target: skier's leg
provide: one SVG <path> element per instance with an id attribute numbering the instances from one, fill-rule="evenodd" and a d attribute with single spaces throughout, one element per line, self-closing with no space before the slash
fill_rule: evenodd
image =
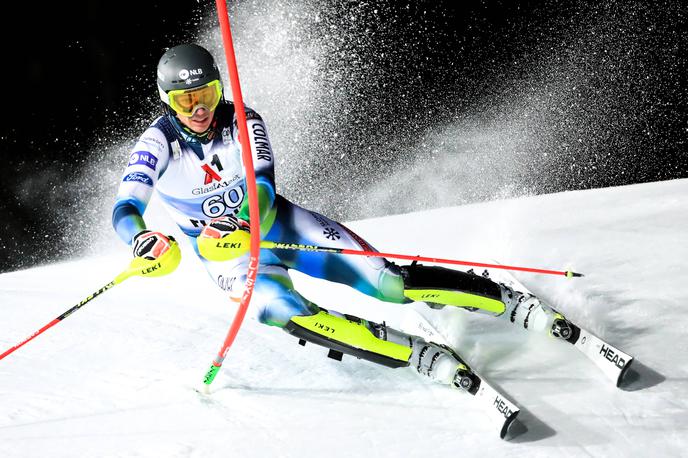
<path id="1" fill-rule="evenodd" d="M 554 337 L 569 340 L 573 337 L 574 329 L 568 321 L 554 309 L 543 303 L 534 295 L 517 291 L 505 284 L 492 281 L 487 274 L 477 275 L 473 271 L 463 272 L 441 267 L 413 264 L 401 267 L 404 284 L 404 295 L 413 300 L 426 302 L 431 307 L 455 306 L 503 317 L 516 325 L 535 332 L 547 333 Z"/>
<path id="2" fill-rule="evenodd" d="M 398 266 L 384 259 L 290 250 L 271 250 L 288 267 L 315 277 L 349 285 L 366 294 L 388 302 L 403 303 L 422 301 L 434 308 L 449 305 L 507 318 L 512 322 L 527 329 L 546 333 L 567 339 L 570 334 L 567 321 L 559 314 L 532 295 L 519 293 L 508 286 L 477 275 L 447 268 L 414 264 L 403 266 Z M 276 203 L 278 207 L 276 222 L 266 238 L 270 240 L 316 245 L 327 245 L 335 247 L 375 251 L 368 243 L 343 225 L 315 212 L 304 209 L 278 196 Z"/>
<path id="3" fill-rule="evenodd" d="M 349 315 L 344 315 L 334 311 L 330 311 L 320 308 L 317 314 L 304 316 L 293 316 L 285 328 L 286 331 L 304 341 L 313 343 L 330 349 L 329 357 L 340 359 L 343 353 L 393 368 L 410 366 L 420 373 L 437 382 L 465 389 L 470 391 L 474 380 L 470 370 L 453 350 L 424 340 L 420 337 L 407 334 L 389 327 L 385 323 L 379 324 Z"/>
<path id="4" fill-rule="evenodd" d="M 318 252 L 280 249 L 269 250 L 287 267 L 301 272 L 313 277 L 348 285 L 365 294 L 387 302 L 402 303 L 412 302 L 404 294 L 404 284 L 399 267 L 382 258 L 377 258 Z M 376 251 L 368 243 L 345 226 L 318 213 L 301 208 L 278 195 L 276 200 L 277 216 L 270 232 L 264 237 L 268 240 L 309 245 L 316 245 L 359 250 Z"/>
<path id="5" fill-rule="evenodd" d="M 255 282 L 250 305 L 248 312 L 248 316 L 264 324 L 284 328 L 293 316 L 302 315 L 312 315 L 319 311 L 318 307 L 300 295 L 294 288 L 293 283 L 286 268 L 278 263 L 267 263 L 275 260 L 270 258 L 270 253 L 261 253 L 261 260 Z M 219 287 L 228 293 L 231 301 L 240 302 L 244 292 L 248 268 L 248 255 L 234 260 L 223 262 L 203 261 L 209 274 Z"/>
<path id="6" fill-rule="evenodd" d="M 453 385 L 470 391 L 473 380 L 472 372 L 451 349 L 427 342 L 419 337 L 407 334 L 377 323 L 323 309 L 304 298 L 295 290 L 286 268 L 277 264 L 260 264 L 250 307 L 250 316 L 262 323 L 282 328 L 304 342 L 310 342 L 330 349 L 330 356 L 340 359 L 343 353 L 393 368 L 411 366 L 420 373 L 438 382 Z M 243 292 L 246 276 L 246 259 L 224 262 L 205 261 L 208 272 L 221 288 L 227 291 L 233 300 L 239 300 Z"/>
<path id="7" fill-rule="evenodd" d="M 530 295 L 519 294 L 508 287 L 481 276 L 441 267 L 417 265 L 399 266 L 384 259 L 294 250 L 271 250 L 272 254 L 288 267 L 315 277 L 349 285 L 366 294 L 384 301 L 398 303 L 421 301 L 432 307 L 454 306 L 508 318 L 514 323 L 525 328 L 566 338 L 566 320 L 553 310 Z M 304 209 L 279 196 L 276 201 L 277 217 L 273 226 L 266 238 L 271 240 L 311 245 L 327 245 L 335 247 L 376 251 L 367 242 L 343 225 L 315 212 Z"/>

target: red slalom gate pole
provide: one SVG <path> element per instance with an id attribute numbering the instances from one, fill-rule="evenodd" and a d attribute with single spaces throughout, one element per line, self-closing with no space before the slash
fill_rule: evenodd
<path id="1" fill-rule="evenodd" d="M 246 174 L 245 180 L 248 194 L 250 227 L 250 253 L 246 284 L 238 309 L 221 348 L 214 360 L 203 381 L 205 391 L 209 392 L 209 386 L 219 371 L 223 361 L 241 326 L 250 302 L 258 269 L 260 246 L 260 222 L 256 183 L 245 112 L 241 90 L 226 2 L 226 0 L 216 0 L 218 18 L 221 30 L 233 98 L 239 131 L 239 137 L 242 149 L 242 158 Z"/>

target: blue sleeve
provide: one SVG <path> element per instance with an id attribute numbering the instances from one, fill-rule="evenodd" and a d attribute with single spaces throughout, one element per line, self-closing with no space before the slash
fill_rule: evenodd
<path id="1" fill-rule="evenodd" d="M 134 146 L 130 154 L 129 159 L 120 183 L 112 213 L 112 224 L 117 234 L 125 243 L 130 244 L 135 235 L 146 228 L 143 215 L 158 180 L 166 168 L 169 161 L 169 148 L 164 133 L 153 125 L 145 131 Z"/>
<path id="2" fill-rule="evenodd" d="M 126 243 L 130 245 L 134 236 L 146 228 L 142 215 L 143 211 L 138 208 L 145 208 L 145 204 L 139 201 L 133 200 L 118 200 L 113 207 L 112 218 L 112 224 L 117 234 Z"/>

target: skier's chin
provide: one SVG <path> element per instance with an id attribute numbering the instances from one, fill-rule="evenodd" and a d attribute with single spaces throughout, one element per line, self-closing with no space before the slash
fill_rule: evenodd
<path id="1" fill-rule="evenodd" d="M 198 133 L 205 132 L 208 128 L 210 124 L 211 120 L 210 115 L 204 118 L 199 120 L 194 119 L 190 119 L 189 126 L 191 129 Z"/>

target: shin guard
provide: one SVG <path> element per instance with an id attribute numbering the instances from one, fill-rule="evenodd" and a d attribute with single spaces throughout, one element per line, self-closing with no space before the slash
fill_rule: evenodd
<path id="1" fill-rule="evenodd" d="M 404 284 L 404 295 L 412 300 L 425 302 L 432 307 L 450 305 L 464 308 L 474 311 L 479 310 L 495 315 L 502 315 L 505 310 L 505 305 L 502 299 L 502 290 L 498 284 L 481 276 L 460 271 L 441 267 L 414 264 L 401 267 Z"/>
<path id="2" fill-rule="evenodd" d="M 408 366 L 412 352 L 411 342 L 405 334 L 390 330 L 386 326 L 371 322 L 349 315 L 339 315 L 322 309 L 314 315 L 292 317 L 285 327 L 286 331 L 304 341 L 311 342 L 330 349 L 330 356 L 341 360 L 341 354 L 346 354 L 394 368 Z"/>
<path id="3" fill-rule="evenodd" d="M 474 377 L 470 370 L 450 348 L 426 341 L 420 337 L 407 334 L 388 327 L 384 324 L 378 324 L 348 315 L 341 315 L 321 309 L 318 314 L 307 316 L 294 316 L 284 329 L 300 339 L 300 343 L 311 342 L 330 349 L 329 357 L 340 360 L 343 353 L 393 368 L 410 366 L 420 374 L 428 377 L 436 382 L 460 388 L 475 394 Z"/>

